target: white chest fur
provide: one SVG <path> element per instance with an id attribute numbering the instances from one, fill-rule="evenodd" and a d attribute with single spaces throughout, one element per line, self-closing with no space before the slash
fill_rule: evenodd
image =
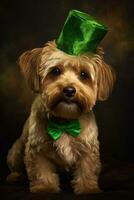
<path id="1" fill-rule="evenodd" d="M 65 133 L 63 133 L 60 138 L 56 141 L 55 140 L 54 145 L 58 154 L 60 157 L 62 159 L 70 166 L 74 164 L 76 160 L 77 155 L 76 154 L 74 150 L 72 140 L 72 136 L 69 135 Z"/>

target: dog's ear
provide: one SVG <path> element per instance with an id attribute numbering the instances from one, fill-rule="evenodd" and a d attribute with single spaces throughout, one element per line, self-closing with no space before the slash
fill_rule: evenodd
<path id="1" fill-rule="evenodd" d="M 113 69 L 107 64 L 102 60 L 103 61 L 99 64 L 97 72 L 97 83 L 98 87 L 97 96 L 97 100 L 101 100 L 102 101 L 107 99 L 112 90 L 114 82 L 115 82 L 115 73 Z"/>
<path id="2" fill-rule="evenodd" d="M 37 48 L 33 49 L 34 50 L 24 52 L 20 57 L 18 61 L 19 64 L 22 72 L 30 87 L 33 91 L 38 92 L 39 90 L 39 83 L 40 85 L 39 80 L 38 69 L 40 61 L 40 57 L 42 50 L 42 48 Z"/>

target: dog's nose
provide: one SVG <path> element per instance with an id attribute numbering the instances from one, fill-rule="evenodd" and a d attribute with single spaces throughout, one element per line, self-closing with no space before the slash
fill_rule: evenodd
<path id="1" fill-rule="evenodd" d="M 75 95 L 76 89 L 73 87 L 65 87 L 63 90 L 64 95 L 67 97 L 73 97 Z"/>

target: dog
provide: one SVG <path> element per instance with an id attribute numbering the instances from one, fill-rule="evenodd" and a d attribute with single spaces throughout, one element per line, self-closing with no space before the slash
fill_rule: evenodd
<path id="1" fill-rule="evenodd" d="M 32 105 L 30 114 L 24 126 L 22 134 L 13 145 L 8 154 L 7 158 L 7 162 L 11 172 L 6 179 L 9 181 L 17 181 L 21 175 L 23 167 L 25 167 L 30 183 L 30 192 L 60 192 L 60 183 L 57 171 L 59 169 L 71 170 L 73 174 L 72 186 L 74 191 L 76 194 L 100 192 L 101 191 L 98 184 L 98 178 L 100 173 L 101 167 L 98 136 L 98 130 L 93 111 L 93 107 L 98 100 L 102 101 L 107 99 L 112 90 L 115 79 L 115 74 L 113 69 L 107 64 L 104 61 L 102 48 L 97 48 L 96 53 L 88 53 L 77 56 L 67 54 L 57 48 L 55 40 L 45 44 L 44 48 L 36 48 L 21 55 L 19 59 L 19 64 L 22 72 L 30 88 L 38 94 Z M 80 124 L 80 134 L 76 137 L 72 136 L 65 130 L 57 140 L 53 140 L 51 136 L 48 133 L 47 125 L 50 119 L 58 124 L 69 123 L 67 122 L 78 120 Z"/>

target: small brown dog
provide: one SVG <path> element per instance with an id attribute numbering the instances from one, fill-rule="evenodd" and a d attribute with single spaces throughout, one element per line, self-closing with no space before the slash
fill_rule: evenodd
<path id="1" fill-rule="evenodd" d="M 39 192 L 43 191 L 50 192 L 60 192 L 59 178 L 57 172 L 57 168 L 72 170 L 74 177 L 72 181 L 72 185 L 75 193 L 90 193 L 100 191 L 98 184 L 98 178 L 101 167 L 99 155 L 99 150 L 98 131 L 94 115 L 92 110 L 97 100 L 103 100 L 107 99 L 112 89 L 115 77 L 113 71 L 103 60 L 103 53 L 102 49 L 97 49 L 97 53 L 90 53 L 77 56 L 67 54 L 57 48 L 54 41 L 48 43 L 42 48 L 37 48 L 26 52 L 20 57 L 19 62 L 22 71 L 32 90 L 33 90 L 39 93 L 32 106 L 30 115 L 25 124 L 22 135 L 17 140 L 9 151 L 7 160 L 11 173 L 7 178 L 7 180 L 12 181 L 16 180 L 21 176 L 22 168 L 25 165 L 28 177 L 30 181 L 30 192 Z M 80 133 L 76 138 L 66 132 L 63 133 L 58 140 L 53 140 L 48 133 L 47 127 L 49 118 L 59 123 L 72 121 L 78 119 L 80 123 Z"/>

